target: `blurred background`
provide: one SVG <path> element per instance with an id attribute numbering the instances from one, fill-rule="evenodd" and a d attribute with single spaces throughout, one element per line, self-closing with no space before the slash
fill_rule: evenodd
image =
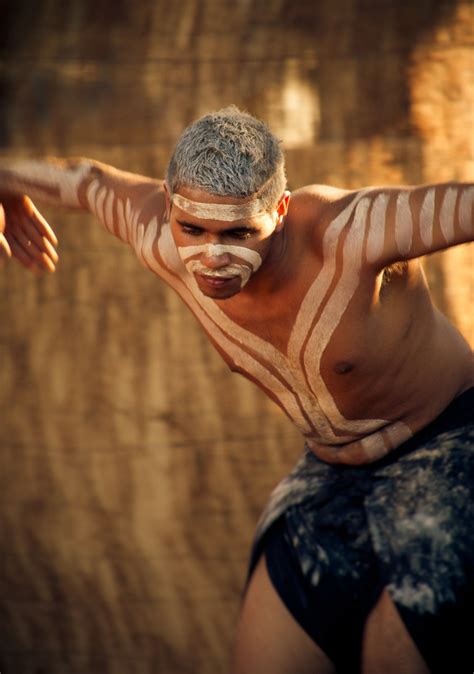
<path id="1" fill-rule="evenodd" d="M 210 674 L 226 672 L 254 526 L 270 490 L 296 460 L 303 442 L 282 413 L 250 383 L 229 373 L 178 298 L 140 265 L 133 255 L 86 215 L 45 208 L 44 212 L 60 239 L 60 266 L 53 276 L 37 279 L 13 263 L 0 270 L 0 671 L 4 674 Z M 474 119 L 473 4 L 464 0 L 233 0 L 138 0 L 2 0 L 0 11 L 0 156 L 87 156 L 136 172 L 162 178 L 170 151 L 183 128 L 201 114 L 233 103 L 266 120 L 285 144 L 290 188 L 317 182 L 347 187 L 473 179 L 474 169 Z M 474 344 L 472 309 L 472 247 L 462 246 L 424 261 L 437 304 Z"/>

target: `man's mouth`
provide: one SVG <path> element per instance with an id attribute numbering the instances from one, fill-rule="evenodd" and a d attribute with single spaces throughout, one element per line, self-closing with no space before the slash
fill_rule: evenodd
<path id="1" fill-rule="evenodd" d="M 210 268 L 197 260 L 189 260 L 185 265 L 188 272 L 195 275 L 195 279 L 201 279 L 210 288 L 223 288 L 238 280 L 240 288 L 243 288 L 251 276 L 251 268 L 246 265 L 234 263 L 220 268 Z"/>
<path id="2" fill-rule="evenodd" d="M 196 275 L 201 279 L 208 285 L 214 288 L 221 288 L 226 286 L 236 279 L 241 277 L 237 275 L 228 276 L 216 275 L 212 275 L 204 274 L 200 272 L 196 272 Z"/>

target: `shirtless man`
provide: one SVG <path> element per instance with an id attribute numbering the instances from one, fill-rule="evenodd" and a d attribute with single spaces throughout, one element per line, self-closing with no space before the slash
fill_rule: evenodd
<path id="1" fill-rule="evenodd" d="M 474 574 L 473 424 L 474 374 L 471 349 L 460 334 L 432 304 L 422 268 L 416 257 L 473 239 L 474 186 L 452 183 L 409 188 L 378 187 L 352 191 L 316 185 L 287 192 L 282 148 L 264 124 L 232 107 L 199 119 L 183 133 L 172 156 L 165 181 L 130 174 L 92 160 L 3 160 L 0 164 L 0 191 L 5 213 L 5 230 L 0 242 L 4 258 L 11 254 L 28 267 L 53 269 L 57 260 L 54 233 L 25 195 L 94 213 L 110 232 L 132 248 L 143 264 L 180 294 L 230 368 L 251 379 L 284 410 L 305 438 L 305 453 L 291 474 L 277 487 L 260 521 L 237 635 L 233 674 L 326 674 L 330 672 L 415 674 L 430 671 L 472 671 L 467 622 L 472 616 L 472 581 Z"/>

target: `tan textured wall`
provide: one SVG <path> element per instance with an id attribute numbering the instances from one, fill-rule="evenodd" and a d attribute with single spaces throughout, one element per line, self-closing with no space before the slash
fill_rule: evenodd
<path id="1" fill-rule="evenodd" d="M 225 672 L 254 523 L 270 489 L 296 459 L 302 444 L 284 416 L 249 383 L 228 373 L 180 301 L 88 217 L 46 209 L 61 239 L 61 266 L 54 276 L 37 280 L 13 265 L 0 271 L 0 489 L 2 504 L 0 512 L 0 669 L 3 674 L 209 674 Z M 5 4 L 0 25 L 0 150 L 3 155 L 85 155 L 145 174 L 162 176 L 169 151 L 184 125 L 203 112 L 234 102 L 267 119 L 285 142 L 291 186 L 320 181 L 349 186 L 389 182 L 408 183 L 473 178 L 473 9 L 469 1 L 400 3 L 396 0 L 247 1 L 185 0 L 181 3 L 90 0 L 72 3 L 47 1 Z M 427 261 L 428 270 L 438 302 L 472 340 L 472 248 L 462 247 Z"/>

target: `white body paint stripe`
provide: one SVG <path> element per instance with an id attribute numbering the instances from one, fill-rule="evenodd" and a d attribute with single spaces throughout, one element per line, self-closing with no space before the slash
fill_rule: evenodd
<path id="1" fill-rule="evenodd" d="M 383 419 L 361 420 L 347 420 L 339 410 L 323 379 L 320 366 L 323 353 L 327 346 L 358 286 L 362 256 L 367 214 L 370 203 L 369 199 L 364 198 L 357 204 L 355 216 L 344 243 L 343 252 L 343 268 L 342 273 L 317 322 L 307 343 L 304 355 L 304 361 L 310 387 L 318 399 L 322 409 L 330 421 L 339 429 L 355 433 L 367 433 L 372 432 L 386 425 L 388 421 Z"/>
<path id="2" fill-rule="evenodd" d="M 373 459 L 378 458 L 388 453 L 388 448 L 385 443 L 382 433 L 376 432 L 361 439 L 360 442 L 363 448 L 364 452 L 368 459 Z"/>
<path id="3" fill-rule="evenodd" d="M 435 189 L 429 188 L 425 196 L 420 212 L 420 234 L 423 244 L 428 247 L 432 246 L 433 234 L 435 198 Z"/>
<path id="4" fill-rule="evenodd" d="M 103 224 L 106 225 L 104 215 L 104 207 L 105 199 L 107 195 L 107 189 L 105 186 L 101 186 L 96 196 L 96 213 Z"/>
<path id="5" fill-rule="evenodd" d="M 454 216 L 457 197 L 457 190 L 453 188 L 448 188 L 445 193 L 440 212 L 440 222 L 441 230 L 446 242 L 449 243 L 454 240 Z"/>
<path id="6" fill-rule="evenodd" d="M 395 228 L 395 239 L 399 253 L 404 257 L 409 254 L 412 246 L 412 233 L 413 227 L 412 216 L 409 203 L 409 199 L 410 193 L 406 191 L 402 191 L 397 195 Z"/>
<path id="7" fill-rule="evenodd" d="M 309 333 L 311 326 L 328 290 L 336 271 L 336 252 L 339 236 L 346 226 L 355 207 L 365 193 L 361 192 L 355 198 L 329 225 L 324 235 L 322 244 L 323 254 L 323 265 L 315 280 L 304 297 L 289 339 L 288 348 L 288 357 L 294 368 L 299 362 L 302 347 Z"/>
<path id="8" fill-rule="evenodd" d="M 131 243 L 136 250 L 140 250 L 141 242 L 141 238 L 144 234 L 144 225 L 139 223 L 140 211 L 133 209 L 129 197 L 124 204 L 122 199 L 116 197 L 114 190 L 105 186 L 101 186 L 99 181 L 95 179 L 89 185 L 86 191 L 86 197 L 90 208 L 112 234 L 117 235 L 126 243 Z M 118 227 L 118 231 L 116 231 L 115 224 L 116 220 Z M 114 218 L 114 206 L 116 214 Z"/>
<path id="9" fill-rule="evenodd" d="M 127 198 L 125 204 L 125 218 L 127 225 L 127 231 L 128 233 L 127 238 L 131 245 L 134 245 L 134 234 L 132 226 L 132 213 L 131 202 L 130 198 Z"/>
<path id="10" fill-rule="evenodd" d="M 113 208 L 114 206 L 115 196 L 113 190 L 109 189 L 105 200 L 104 209 L 104 221 L 106 225 L 110 232 L 115 233 L 114 228 L 114 212 Z"/>
<path id="11" fill-rule="evenodd" d="M 411 430 L 408 425 L 402 422 L 398 421 L 389 425 L 385 430 L 390 440 L 392 449 L 398 446 L 403 442 L 409 439 L 413 434 Z"/>
<path id="12" fill-rule="evenodd" d="M 367 242 L 366 253 L 367 262 L 373 263 L 380 259 L 382 255 L 385 238 L 386 211 L 389 199 L 388 194 L 380 193 L 375 199 L 373 203 L 370 215 L 370 225 Z"/>
<path id="13" fill-rule="evenodd" d="M 118 229 L 118 233 L 121 240 L 128 243 L 128 237 L 127 226 L 125 216 L 125 209 L 123 200 L 119 198 L 117 201 L 117 211 Z"/>
<path id="14" fill-rule="evenodd" d="M 96 204 L 97 194 L 100 184 L 98 180 L 93 180 L 87 188 L 86 193 L 86 198 L 88 202 L 90 210 L 97 215 Z"/>
<path id="15" fill-rule="evenodd" d="M 459 221 L 462 231 L 468 234 L 474 232 L 474 215 L 473 211 L 474 201 L 474 187 L 463 188 L 461 195 L 459 205 Z"/>

